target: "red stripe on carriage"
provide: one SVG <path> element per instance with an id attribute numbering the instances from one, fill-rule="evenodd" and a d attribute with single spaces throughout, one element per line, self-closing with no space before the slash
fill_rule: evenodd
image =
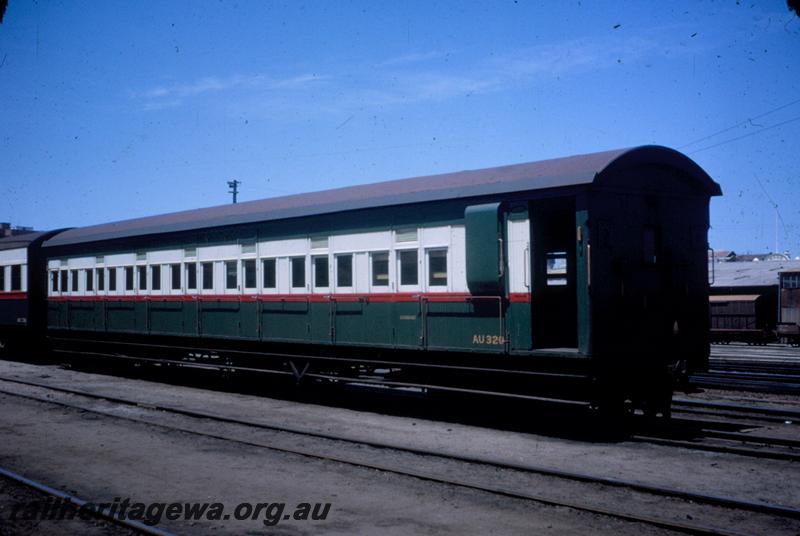
<path id="1" fill-rule="evenodd" d="M 132 301 L 136 302 L 149 301 L 169 302 L 200 301 L 243 302 L 303 302 L 322 303 L 334 301 L 339 302 L 369 302 L 384 303 L 416 302 L 421 299 L 431 302 L 451 302 L 455 303 L 482 300 L 498 300 L 499 296 L 476 296 L 466 293 L 372 293 L 370 294 L 214 294 L 168 295 L 126 295 L 62 296 L 49 296 L 48 300 L 54 302 L 99 302 L 103 301 L 110 302 Z M 530 302 L 530 293 L 510 293 L 509 302 Z"/>

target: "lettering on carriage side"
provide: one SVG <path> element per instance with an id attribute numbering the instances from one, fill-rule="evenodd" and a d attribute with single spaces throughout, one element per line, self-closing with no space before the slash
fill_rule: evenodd
<path id="1" fill-rule="evenodd" d="M 16 319 L 17 323 L 23 324 L 27 324 L 27 318 L 25 317 L 19 317 Z"/>
<path id="2" fill-rule="evenodd" d="M 474 334 L 473 336 L 472 343 L 475 344 L 502 345 L 506 342 L 504 337 L 499 335 L 483 334 Z"/>

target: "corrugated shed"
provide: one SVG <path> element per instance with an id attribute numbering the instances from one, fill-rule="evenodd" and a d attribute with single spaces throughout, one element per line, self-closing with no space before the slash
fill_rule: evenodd
<path id="1" fill-rule="evenodd" d="M 505 193 L 592 184 L 603 172 L 646 163 L 668 165 L 684 171 L 711 195 L 720 195 L 719 186 L 696 164 L 683 154 L 668 148 L 656 146 L 643 146 L 529 163 L 397 180 L 385 182 L 213 207 L 74 229 L 66 231 L 47 241 L 45 246 L 58 246 L 145 235 L 149 235 L 332 213 L 353 210 Z"/>
<path id="2" fill-rule="evenodd" d="M 800 261 L 754 261 L 752 262 L 726 262 L 716 263 L 714 267 L 714 282 L 713 287 L 733 287 L 766 286 L 779 285 L 779 272 L 790 270 L 800 270 Z"/>

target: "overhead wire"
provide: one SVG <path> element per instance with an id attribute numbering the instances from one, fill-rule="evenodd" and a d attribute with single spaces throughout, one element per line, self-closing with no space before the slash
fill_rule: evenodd
<path id="1" fill-rule="evenodd" d="M 762 128 L 756 131 L 732 138 L 698 149 L 691 151 L 687 151 L 688 154 L 693 154 L 710 149 L 749 137 L 753 136 L 790 123 L 800 120 L 800 115 L 779 123 Z"/>
<path id="2" fill-rule="evenodd" d="M 677 148 L 682 149 L 709 139 L 742 126 L 744 126 L 753 121 L 759 119 L 776 112 L 796 104 L 800 103 L 800 99 L 797 99 L 774 108 L 751 118 L 746 119 L 735 124 L 682 145 Z"/>

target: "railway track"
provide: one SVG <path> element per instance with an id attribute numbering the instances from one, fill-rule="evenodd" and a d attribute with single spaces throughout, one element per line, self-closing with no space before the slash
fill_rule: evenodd
<path id="1" fill-rule="evenodd" d="M 4 478 L 25 486 L 58 501 L 63 504 L 83 513 L 87 513 L 94 517 L 127 529 L 137 534 L 152 536 L 172 536 L 174 534 L 137 521 L 126 519 L 109 513 L 101 509 L 87 508 L 91 503 L 74 495 L 31 479 L 5 468 L 0 467 L 0 478 Z"/>
<path id="2" fill-rule="evenodd" d="M 800 374 L 796 375 L 779 374 L 756 372 L 741 372 L 737 370 L 721 370 L 712 368 L 709 372 L 693 374 L 690 378 L 690 382 L 693 386 L 730 390 L 735 390 L 792 395 L 800 395 Z"/>
<path id="3" fill-rule="evenodd" d="M 645 437 L 661 444 L 670 444 L 678 446 L 759 457 L 800 461 L 800 440 L 782 437 L 759 435 L 750 431 L 744 432 L 738 431 L 765 425 L 800 426 L 800 412 L 793 409 L 679 399 L 674 399 L 673 404 L 673 417 L 667 426 L 651 427 L 651 432 L 660 432 L 660 435 Z M 713 445 L 697 444 L 692 441 L 668 439 L 670 435 L 684 435 L 697 436 L 715 441 Z"/>
<path id="4" fill-rule="evenodd" d="M 724 402 L 712 402 L 708 401 L 674 398 L 672 403 L 673 413 L 713 416 L 723 418 L 739 419 L 741 423 L 760 422 L 800 425 L 800 410 L 785 408 L 757 406 Z"/>
<path id="5" fill-rule="evenodd" d="M 584 485 L 598 486 L 603 490 L 624 490 L 627 497 L 630 493 L 723 509 L 734 514 L 743 512 L 796 522 L 800 519 L 800 509 L 779 505 L 748 501 L 649 485 L 635 482 L 558 470 L 485 457 L 463 456 L 389 443 L 366 440 L 294 427 L 269 424 L 238 419 L 165 405 L 144 404 L 139 401 L 0 376 L 0 386 L 14 384 L 61 394 L 81 398 L 140 408 L 224 424 L 298 435 L 322 440 L 349 443 L 362 447 L 391 450 L 414 456 L 422 456 L 429 460 L 443 460 L 519 473 L 560 479 Z M 0 393 L 135 422 L 146 425 L 308 457 L 391 473 L 438 483 L 481 491 L 512 498 L 532 501 L 552 506 L 558 506 L 689 534 L 732 535 L 739 533 L 726 528 L 706 526 L 697 522 L 687 523 L 684 516 L 655 516 L 634 514 L 624 510 L 589 504 L 494 484 L 455 478 L 435 472 L 409 469 L 415 465 L 396 465 L 372 462 L 339 454 L 332 455 L 306 448 L 289 448 L 261 441 L 254 441 L 172 425 L 168 425 L 127 415 L 121 416 L 110 411 L 88 408 L 83 405 L 0 388 Z M 584 497 L 581 493 L 569 495 Z M 458 474 L 471 474 L 468 470 Z"/>
<path id="6" fill-rule="evenodd" d="M 637 428 L 631 439 L 662 445 L 714 452 L 739 455 L 757 458 L 786 460 L 800 463 L 800 441 L 792 439 L 759 435 L 725 430 L 731 426 L 730 422 L 707 421 L 691 419 L 673 419 L 667 425 L 645 426 Z"/>
<path id="7" fill-rule="evenodd" d="M 693 374 L 689 382 L 699 387 L 793 395 L 800 395 L 800 348 L 774 344 L 755 346 L 736 343 L 725 345 L 712 345 L 708 372 Z"/>

